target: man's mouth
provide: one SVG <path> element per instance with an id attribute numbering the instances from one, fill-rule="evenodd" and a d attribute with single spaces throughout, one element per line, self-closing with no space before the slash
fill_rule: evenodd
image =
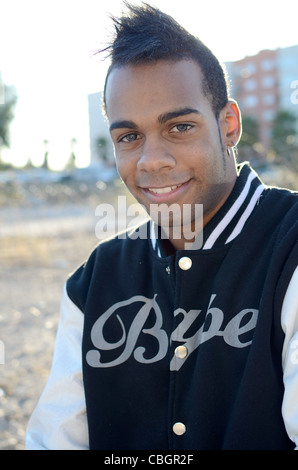
<path id="1" fill-rule="evenodd" d="M 177 185 L 160 188 L 147 188 L 148 190 L 149 191 L 156 194 L 164 194 L 169 193 L 175 190 L 184 184 L 185 183 L 182 183 Z"/>

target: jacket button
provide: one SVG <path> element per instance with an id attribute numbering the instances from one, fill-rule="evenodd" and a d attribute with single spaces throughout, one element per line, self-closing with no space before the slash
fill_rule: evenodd
<path id="1" fill-rule="evenodd" d="M 186 357 L 188 353 L 187 347 L 186 347 L 182 345 L 180 346 L 178 346 L 175 350 L 175 356 L 180 359 L 182 359 Z"/>
<path id="2" fill-rule="evenodd" d="M 180 422 L 176 422 L 173 426 L 173 432 L 177 435 L 183 435 L 186 431 L 186 426 L 184 424 Z"/>
<path id="3" fill-rule="evenodd" d="M 189 270 L 191 268 L 192 264 L 192 260 L 188 257 L 181 257 L 178 263 L 179 267 L 183 270 Z"/>

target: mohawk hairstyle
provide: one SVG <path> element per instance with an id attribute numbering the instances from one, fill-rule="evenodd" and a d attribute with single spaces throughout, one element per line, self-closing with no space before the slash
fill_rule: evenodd
<path id="1" fill-rule="evenodd" d="M 104 90 L 103 106 L 106 111 L 105 92 L 108 78 L 112 69 L 127 65 L 135 65 L 153 62 L 160 60 L 177 61 L 184 59 L 189 59 L 198 63 L 203 74 L 203 92 L 209 100 L 216 118 L 218 118 L 219 113 L 228 101 L 229 90 L 224 70 L 217 58 L 205 44 L 182 27 L 170 16 L 162 12 L 158 9 L 146 3 L 136 7 L 125 0 L 124 5 L 128 10 L 128 14 L 118 18 L 111 16 L 115 30 L 112 42 L 105 48 L 96 53 L 106 52 L 111 60 L 111 64 L 107 73 Z"/>

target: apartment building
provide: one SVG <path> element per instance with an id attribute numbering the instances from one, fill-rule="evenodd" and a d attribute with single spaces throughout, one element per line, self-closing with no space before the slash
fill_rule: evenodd
<path id="1" fill-rule="evenodd" d="M 251 116 L 255 118 L 259 125 L 259 135 L 260 141 L 265 151 L 269 148 L 270 144 L 272 124 L 278 110 L 288 110 L 294 113 L 298 116 L 298 99 L 295 99 L 295 92 L 296 84 L 298 90 L 298 45 L 281 49 L 273 50 L 264 50 L 253 56 L 248 56 L 238 61 L 225 63 L 229 79 L 231 90 L 231 97 L 238 101 L 243 116 Z"/>
<path id="2" fill-rule="evenodd" d="M 102 92 L 96 92 L 88 95 L 89 130 L 90 154 L 90 166 L 103 167 L 112 165 L 114 161 L 113 150 L 113 146 L 110 137 L 108 123 L 104 117 L 101 109 L 102 103 Z"/>

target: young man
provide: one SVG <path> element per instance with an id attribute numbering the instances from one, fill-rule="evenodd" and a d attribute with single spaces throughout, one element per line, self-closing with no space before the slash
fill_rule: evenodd
<path id="1" fill-rule="evenodd" d="M 191 36 L 168 16 L 149 6 L 135 7 L 128 5 L 129 14 L 116 21 L 116 36 L 109 50 L 112 61 L 107 75 L 104 98 L 119 174 L 131 192 L 154 219 L 132 232 L 100 244 L 87 261 L 67 280 L 52 369 L 47 385 L 30 421 L 27 433 L 27 449 L 294 449 L 298 444 L 298 280 L 297 257 L 298 213 L 297 194 L 286 190 L 266 187 L 248 164 L 237 166 L 233 150 L 241 135 L 240 114 L 236 103 L 229 99 L 224 73 L 217 59 L 199 40 Z"/>

